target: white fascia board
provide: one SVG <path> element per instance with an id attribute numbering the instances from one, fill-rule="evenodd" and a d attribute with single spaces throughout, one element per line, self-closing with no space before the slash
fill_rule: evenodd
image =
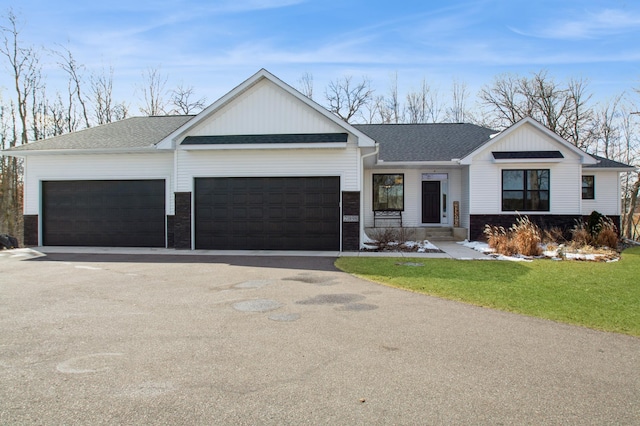
<path id="1" fill-rule="evenodd" d="M 268 144 L 239 144 L 203 145 L 180 145 L 180 149 L 189 151 L 204 150 L 258 150 L 281 149 L 344 149 L 348 146 L 346 142 L 337 142 L 333 143 L 325 143 L 283 144 L 274 143 Z"/>
<path id="2" fill-rule="evenodd" d="M 582 169 L 583 173 L 594 172 L 600 172 L 598 171 L 605 172 L 618 172 L 622 173 L 627 172 L 634 172 L 638 170 L 637 168 L 633 167 L 616 167 L 612 168 L 602 167 L 583 167 Z"/>
<path id="3" fill-rule="evenodd" d="M 7 156 L 20 157 L 46 155 L 75 155 L 98 154 L 119 154 L 142 153 L 150 154 L 159 153 L 163 153 L 154 148 L 156 147 L 150 146 L 152 147 L 136 148 L 108 149 L 64 149 L 42 150 L 7 151 L 2 151 L 2 154 Z"/>
<path id="4" fill-rule="evenodd" d="M 588 154 L 550 130 L 540 123 L 530 117 L 526 117 L 494 136 L 490 137 L 490 139 L 473 151 L 460 160 L 460 164 L 467 165 L 471 164 L 471 159 L 480 152 L 488 148 L 489 146 L 506 137 L 525 124 L 529 124 L 544 134 L 564 147 L 570 150 L 580 157 L 582 164 L 596 164 L 599 162 Z"/>
<path id="5" fill-rule="evenodd" d="M 193 118 L 156 144 L 157 149 L 175 149 L 176 142 L 189 130 L 193 128 L 227 104 L 231 102 L 241 94 L 256 84 L 263 79 L 267 79 L 285 91 L 321 114 L 342 128 L 347 132 L 357 137 L 359 147 L 375 147 L 375 141 L 348 123 L 339 118 L 317 103 L 302 94 L 263 68 L 259 71 L 216 101 Z"/>

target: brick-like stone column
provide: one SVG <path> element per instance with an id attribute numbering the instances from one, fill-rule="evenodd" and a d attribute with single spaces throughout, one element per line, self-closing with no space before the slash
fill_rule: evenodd
<path id="1" fill-rule="evenodd" d="M 191 249 L 191 192 L 175 192 L 175 215 L 173 221 L 173 241 L 175 249 Z"/>
<path id="2" fill-rule="evenodd" d="M 343 251 L 357 251 L 360 247 L 360 192 L 356 191 L 351 192 L 342 192 L 342 211 L 343 215 L 342 220 L 342 247 Z"/>
<path id="3" fill-rule="evenodd" d="M 39 238 L 38 229 L 39 215 L 23 215 L 23 233 L 24 231 L 23 240 L 23 246 L 38 246 L 39 242 L 38 240 Z"/>

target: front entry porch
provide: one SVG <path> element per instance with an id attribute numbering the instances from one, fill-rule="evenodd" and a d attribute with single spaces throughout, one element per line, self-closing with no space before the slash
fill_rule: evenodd
<path id="1" fill-rule="evenodd" d="M 392 227 L 368 227 L 364 229 L 369 238 L 374 239 L 376 235 L 387 230 L 392 230 L 398 234 L 402 239 L 420 241 L 426 240 L 433 241 L 461 241 L 466 239 L 469 231 L 465 228 L 457 228 L 446 226 L 424 227 Z"/>

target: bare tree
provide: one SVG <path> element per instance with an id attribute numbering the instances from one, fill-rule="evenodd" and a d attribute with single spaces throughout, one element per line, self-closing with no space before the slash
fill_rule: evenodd
<path id="1" fill-rule="evenodd" d="M 468 95 L 468 91 L 466 83 L 454 78 L 452 85 L 452 106 L 449 108 L 447 116 L 447 121 L 455 123 L 461 123 L 465 121 L 466 111 L 467 109 L 466 104 Z"/>
<path id="2" fill-rule="evenodd" d="M 165 114 L 166 102 L 164 99 L 166 92 L 165 88 L 168 77 L 162 75 L 159 68 L 149 68 L 142 75 L 144 81 L 141 87 L 144 105 L 140 108 L 140 112 L 148 116 L 161 115 Z"/>
<path id="3" fill-rule="evenodd" d="M 91 127 L 88 111 L 87 102 L 83 94 L 82 86 L 83 86 L 81 73 L 84 69 L 83 65 L 77 63 L 71 51 L 67 48 L 62 48 L 62 51 L 55 52 L 60 59 L 59 66 L 68 74 L 69 80 L 68 84 L 69 100 L 68 112 L 70 114 L 76 107 L 72 105 L 76 99 L 80 107 L 79 109 L 86 128 Z M 73 121 L 70 116 L 68 122 L 70 123 Z M 71 125 L 69 131 L 77 130 L 75 129 L 71 130 Z"/>
<path id="4" fill-rule="evenodd" d="M 305 96 L 310 99 L 313 99 L 314 82 L 313 75 L 309 72 L 304 72 L 298 81 L 298 90 Z"/>
<path id="5" fill-rule="evenodd" d="M 614 151 L 617 145 L 620 141 L 620 129 L 616 121 L 619 115 L 619 105 L 622 98 L 622 94 L 605 103 L 596 110 L 593 130 L 596 141 L 595 153 L 609 159 L 613 159 L 615 155 Z"/>
<path id="6" fill-rule="evenodd" d="M 4 148 L 9 148 L 28 143 L 28 116 L 29 112 L 28 99 L 29 95 L 33 93 L 41 75 L 38 52 L 31 47 L 23 47 L 19 40 L 20 33 L 18 19 L 11 9 L 6 16 L 7 24 L 0 26 L 0 53 L 6 60 L 14 85 L 16 101 L 11 101 L 8 110 L 3 110 L 3 122 L 10 125 L 2 125 L 2 143 Z M 2 157 L 0 159 L 0 230 L 19 237 L 21 236 L 22 220 L 21 212 L 22 202 L 22 162 L 14 157 Z"/>
<path id="7" fill-rule="evenodd" d="M 105 124 L 123 119 L 128 116 L 128 107 L 126 103 L 122 102 L 117 103 L 113 98 L 113 79 L 114 71 L 113 67 L 109 67 L 108 72 L 103 68 L 100 73 L 94 73 L 91 77 L 91 86 L 90 88 L 95 118 L 98 125 Z"/>
<path id="8" fill-rule="evenodd" d="M 93 74 L 91 77 L 91 92 L 93 103 L 95 117 L 98 125 L 109 123 L 114 121 L 114 109 L 112 93 L 113 93 L 113 76 L 114 70 L 110 66 L 108 74 L 103 67 L 101 74 Z"/>
<path id="9" fill-rule="evenodd" d="M 590 130 L 592 126 L 592 110 L 589 106 L 590 96 L 587 92 L 587 83 L 583 80 L 571 80 L 565 85 L 559 84 L 544 71 L 533 74 L 530 78 L 517 76 L 510 74 L 498 76 L 490 86 L 485 86 L 480 92 L 479 97 L 483 106 L 486 119 L 485 125 L 499 129 L 505 128 L 526 117 L 532 117 L 565 139 L 579 147 L 585 149 L 591 145 L 593 136 Z"/>
<path id="10" fill-rule="evenodd" d="M 629 192 L 629 205 L 628 209 L 624 218 L 624 230 L 623 235 L 627 238 L 634 239 L 638 239 L 639 235 L 637 233 L 637 224 L 634 220 L 635 213 L 637 206 L 638 197 L 640 192 L 640 172 L 635 177 L 635 183 L 631 188 Z"/>
<path id="11" fill-rule="evenodd" d="M 200 111 L 206 107 L 206 97 L 204 97 L 194 100 L 192 98 L 194 94 L 194 90 L 193 86 L 185 87 L 181 84 L 176 89 L 172 90 L 170 95 L 171 103 L 175 108 L 170 113 L 189 115 Z"/>
<path id="12" fill-rule="evenodd" d="M 431 114 L 431 104 L 434 100 L 430 87 L 427 83 L 423 77 L 419 90 L 409 92 L 406 96 L 406 105 L 407 121 L 414 124 L 419 123 L 424 123 L 428 122 Z"/>
<path id="13" fill-rule="evenodd" d="M 401 106 L 398 94 L 398 76 L 397 71 L 391 75 L 391 83 L 389 89 L 389 95 L 386 101 L 386 106 L 388 110 L 389 123 L 394 123 L 396 124 L 402 122 L 404 113 Z"/>
<path id="14" fill-rule="evenodd" d="M 0 26 L 0 32 L 3 36 L 0 48 L 0 54 L 6 57 L 14 84 L 16 99 L 16 106 L 18 110 L 18 116 L 20 121 L 21 131 L 20 143 L 24 144 L 28 143 L 28 107 L 27 96 L 32 92 L 40 74 L 39 55 L 33 47 L 22 47 L 19 42 L 19 38 L 18 19 L 11 9 L 7 15 L 8 26 Z M 15 146 L 17 140 L 16 139 L 11 146 Z"/>
<path id="15" fill-rule="evenodd" d="M 346 76 L 330 82 L 325 92 L 325 97 L 329 104 L 329 110 L 345 121 L 350 122 L 356 115 L 361 114 L 361 110 L 372 100 L 373 91 L 369 78 L 363 77 L 361 82 L 354 84 L 352 81 L 352 76 Z"/>

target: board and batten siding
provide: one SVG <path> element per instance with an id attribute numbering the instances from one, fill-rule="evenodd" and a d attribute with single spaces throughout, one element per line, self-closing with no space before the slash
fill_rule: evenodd
<path id="1" fill-rule="evenodd" d="M 178 150 L 177 185 L 177 192 L 192 192 L 194 179 L 200 177 L 284 177 L 339 176 L 341 183 L 341 191 L 359 191 L 359 162 L 358 149 L 354 146 L 344 149 L 292 149 L 272 150 L 268 149 L 246 150 L 198 150 L 194 151 Z"/>
<path id="2" fill-rule="evenodd" d="M 550 169 L 550 211 L 546 214 L 561 215 L 572 215 L 581 214 L 581 159 L 575 152 L 555 141 L 545 134 L 532 126 L 528 125 L 518 129 L 503 139 L 495 142 L 474 156 L 469 167 L 469 187 L 470 207 L 469 214 L 474 215 L 507 213 L 502 211 L 502 170 L 517 169 Z M 560 162 L 516 162 L 502 163 L 494 162 L 492 151 L 560 151 L 565 158 Z"/>
<path id="3" fill-rule="evenodd" d="M 440 226 L 453 226 L 453 201 L 458 201 L 462 204 L 462 170 L 458 169 L 388 169 L 369 169 L 365 170 L 363 187 L 364 211 L 364 221 L 365 227 L 369 228 L 374 227 L 373 199 L 373 174 L 404 174 L 404 210 L 402 214 L 403 227 Z M 437 224 L 422 224 L 422 173 L 448 173 L 447 220 Z"/>
<path id="4" fill-rule="evenodd" d="M 582 214 L 586 216 L 590 214 L 595 210 L 605 215 L 618 216 L 621 214 L 621 198 L 620 200 L 621 188 L 618 171 L 601 171 L 596 169 L 586 168 L 582 171 L 582 175 L 593 175 L 595 180 L 595 186 L 594 190 L 595 200 L 582 200 Z"/>
<path id="5" fill-rule="evenodd" d="M 40 214 L 40 182 L 58 180 L 119 180 L 142 179 L 164 179 L 166 183 L 166 196 L 167 214 L 173 214 L 173 153 L 166 153 L 134 154 L 128 153 L 126 154 L 89 154 L 75 155 L 71 154 L 47 155 L 32 155 L 26 158 L 24 214 L 29 215 L 35 215 Z"/>
<path id="6" fill-rule="evenodd" d="M 328 133 L 344 133 L 344 129 L 319 112 L 266 79 L 259 82 L 219 109 L 213 115 L 197 125 L 189 131 L 189 136 L 228 135 L 267 134 Z"/>

